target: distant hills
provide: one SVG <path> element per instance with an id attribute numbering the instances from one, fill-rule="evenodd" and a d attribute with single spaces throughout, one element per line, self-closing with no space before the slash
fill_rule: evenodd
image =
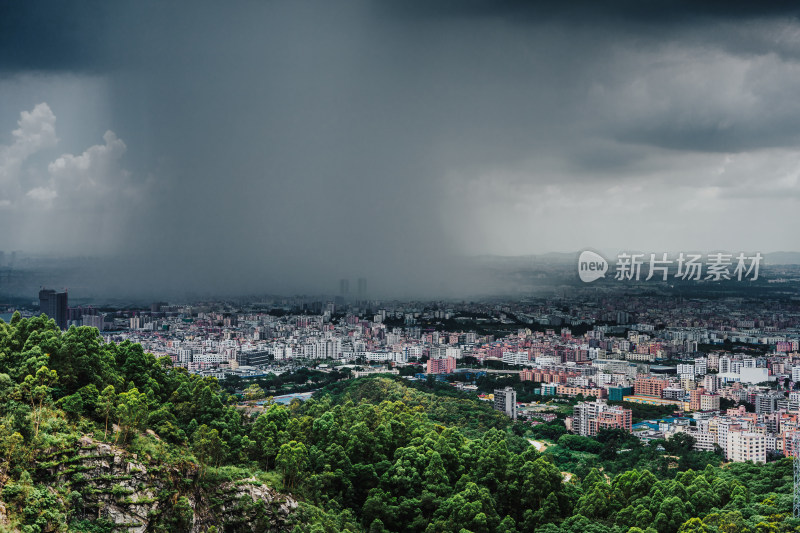
<path id="1" fill-rule="evenodd" d="M 770 265 L 793 265 L 800 264 L 800 252 L 773 252 L 771 253 L 763 254 L 765 264 Z"/>
<path id="2" fill-rule="evenodd" d="M 543 254 L 522 255 L 516 256 L 482 255 L 473 257 L 476 262 L 485 266 L 504 266 L 511 267 L 535 264 L 566 264 L 576 262 L 580 251 L 574 252 L 550 252 Z M 800 252 L 777 251 L 779 252 L 762 253 L 764 265 L 800 265 Z M 600 250 L 601 255 L 612 261 L 618 253 Z M 739 251 L 734 252 L 727 252 L 737 256 Z M 677 251 L 669 254 L 678 256 Z M 640 253 L 653 253 L 643 251 Z M 696 253 L 698 251 L 690 251 Z"/>

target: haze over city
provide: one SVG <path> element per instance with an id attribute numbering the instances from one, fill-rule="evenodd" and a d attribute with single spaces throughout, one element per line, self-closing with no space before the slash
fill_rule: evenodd
<path id="1" fill-rule="evenodd" d="M 0 223 L 4 228 L 0 249 L 49 256 L 98 258 L 93 280 L 113 291 L 211 290 L 219 293 L 315 291 L 333 289 L 340 278 L 366 277 L 382 294 L 464 293 L 476 279 L 461 266 L 468 257 L 487 255 L 515 256 L 594 249 L 647 251 L 715 250 L 776 252 L 800 250 L 798 233 L 800 89 L 800 27 L 795 6 L 700 3 L 574 3 L 565 8 L 554 2 L 351 2 L 175 3 L 3 2 L 0 12 Z"/>

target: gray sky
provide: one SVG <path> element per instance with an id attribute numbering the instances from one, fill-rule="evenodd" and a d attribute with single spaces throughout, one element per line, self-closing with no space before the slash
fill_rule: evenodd
<path id="1" fill-rule="evenodd" d="M 778 251 L 800 249 L 800 21 L 784 2 L 759 7 L 715 2 L 576 2 L 565 8 L 554 2 L 474 1 L 244 2 L 0 2 L 0 223 L 4 228 L 0 249 L 121 257 L 116 283 L 161 288 L 212 287 L 221 291 L 335 289 L 338 278 L 366 276 L 375 292 L 436 291 L 452 282 L 450 270 L 462 255 L 491 254 L 514 255 L 585 249 Z"/>

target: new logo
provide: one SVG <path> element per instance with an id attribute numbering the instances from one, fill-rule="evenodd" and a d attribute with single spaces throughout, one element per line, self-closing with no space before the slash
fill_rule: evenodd
<path id="1" fill-rule="evenodd" d="M 608 262 L 601 256 L 594 252 L 586 250 L 580 254 L 578 262 L 578 271 L 580 279 L 584 282 L 591 282 L 604 277 L 608 269 Z"/>

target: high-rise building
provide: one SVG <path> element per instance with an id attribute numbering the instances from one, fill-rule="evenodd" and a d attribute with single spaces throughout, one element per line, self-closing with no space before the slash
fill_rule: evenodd
<path id="1" fill-rule="evenodd" d="M 707 391 L 711 393 L 715 393 L 719 388 L 720 384 L 720 380 L 718 376 L 714 374 L 706 374 L 703 379 L 703 388 Z"/>
<path id="2" fill-rule="evenodd" d="M 708 362 L 707 358 L 703 357 L 699 357 L 694 359 L 695 375 L 703 375 L 707 374 L 708 366 Z"/>
<path id="3" fill-rule="evenodd" d="M 720 395 L 711 393 L 705 392 L 700 396 L 700 410 L 705 411 L 720 410 Z"/>
<path id="4" fill-rule="evenodd" d="M 634 384 L 635 390 L 635 394 L 638 396 L 645 396 L 661 398 L 663 390 L 668 386 L 668 381 L 656 378 L 647 378 L 641 377 L 636 379 Z"/>
<path id="5" fill-rule="evenodd" d="M 783 408 L 784 409 L 788 409 L 788 402 L 784 394 L 778 391 L 769 391 L 769 392 L 755 395 L 755 405 L 756 413 L 760 415 L 776 412 Z"/>
<path id="6" fill-rule="evenodd" d="M 606 401 L 598 400 L 594 402 L 580 402 L 573 407 L 572 431 L 583 436 L 588 436 L 591 434 L 590 421 L 597 418 L 598 414 L 607 407 Z"/>
<path id="7" fill-rule="evenodd" d="M 179 363 L 185 365 L 192 362 L 192 358 L 193 352 L 191 348 L 179 348 L 177 352 L 177 358 Z"/>
<path id="8" fill-rule="evenodd" d="M 349 296 L 349 280 L 347 279 L 341 279 L 339 283 L 339 288 L 340 296 L 345 297 Z"/>
<path id="9" fill-rule="evenodd" d="M 105 330 L 104 329 L 104 315 L 89 315 L 87 314 L 82 316 L 81 321 L 83 326 L 94 327 L 101 331 Z"/>
<path id="10" fill-rule="evenodd" d="M 608 387 L 608 399 L 611 401 L 623 401 L 624 396 L 633 395 L 633 388 L 629 386 L 621 386 L 614 386 Z"/>
<path id="11" fill-rule="evenodd" d="M 514 420 L 517 418 L 516 407 L 516 391 L 511 387 L 506 387 L 503 389 L 498 389 L 494 390 L 494 408 L 499 411 L 503 412 Z"/>
<path id="12" fill-rule="evenodd" d="M 530 362 L 529 355 L 527 351 L 504 351 L 502 357 L 502 361 L 507 364 L 520 365 L 526 364 Z"/>
<path id="13" fill-rule="evenodd" d="M 705 389 L 699 389 L 695 388 L 694 390 L 689 390 L 689 410 L 697 411 L 701 409 L 701 396 Z"/>
<path id="14" fill-rule="evenodd" d="M 616 406 L 609 406 L 605 400 L 599 399 L 593 402 L 581 402 L 574 406 L 573 410 L 572 425 L 572 431 L 583 436 L 595 436 L 600 429 L 621 429 L 630 432 L 632 428 L 632 410 Z"/>
<path id="15" fill-rule="evenodd" d="M 595 437 L 599 431 L 603 429 L 621 429 L 631 433 L 632 427 L 632 410 L 619 407 L 612 407 L 599 413 L 595 419 L 589 420 L 589 434 Z"/>
<path id="16" fill-rule="evenodd" d="M 460 348 L 451 346 L 434 346 L 430 348 L 429 355 L 430 359 L 450 358 L 454 358 L 456 360 L 461 359 L 462 355 L 462 351 Z"/>
<path id="17" fill-rule="evenodd" d="M 427 363 L 427 374 L 448 374 L 454 372 L 456 368 L 456 362 L 455 358 L 449 357 L 444 357 L 446 358 L 429 359 Z"/>
<path id="18" fill-rule="evenodd" d="M 748 461 L 766 463 L 766 436 L 762 434 L 742 431 L 734 431 L 727 434 L 727 458 L 732 461 L 737 462 L 743 462 Z"/>
<path id="19" fill-rule="evenodd" d="M 66 329 L 68 317 L 68 307 L 67 292 L 57 292 L 51 289 L 43 289 L 39 291 L 40 311 L 55 321 L 57 326 L 61 329 Z"/>

